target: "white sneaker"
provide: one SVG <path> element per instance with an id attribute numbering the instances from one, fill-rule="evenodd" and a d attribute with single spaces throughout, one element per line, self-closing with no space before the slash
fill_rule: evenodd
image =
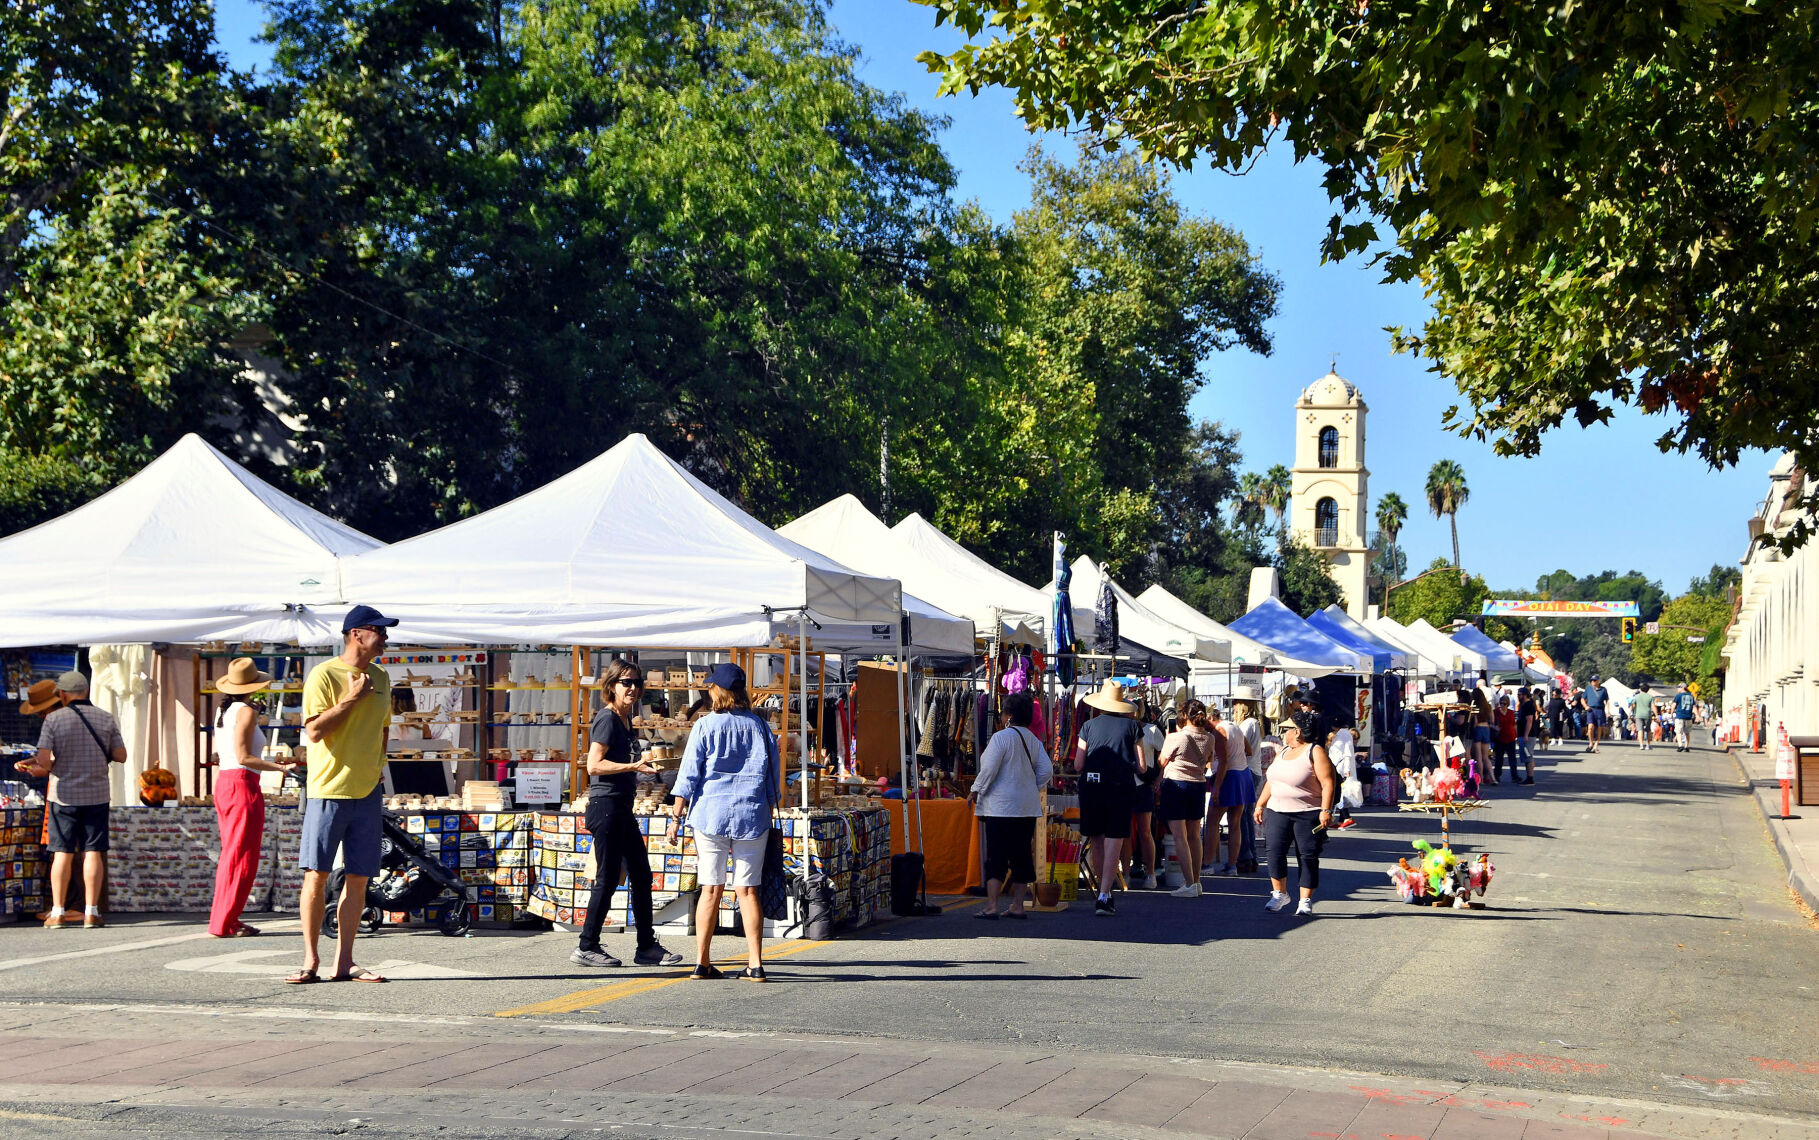
<path id="1" fill-rule="evenodd" d="M 1209 874 L 1215 876 L 1225 875 L 1230 869 L 1230 865 L 1223 862 L 1203 871 L 1203 876 Z"/>
<path id="2" fill-rule="evenodd" d="M 1196 882 L 1185 885 L 1171 892 L 1172 897 L 1183 898 L 1196 898 L 1202 896 L 1202 889 L 1200 883 Z"/>
<path id="3" fill-rule="evenodd" d="M 1277 912 L 1287 906 L 1290 900 L 1286 894 L 1273 891 L 1265 907 L 1266 911 Z"/>
<path id="4" fill-rule="evenodd" d="M 1158 876 L 1151 875 L 1139 882 L 1140 889 L 1151 890 L 1156 890 L 1160 889 L 1160 880 Z"/>
<path id="5" fill-rule="evenodd" d="M 1295 913 L 1298 916 L 1311 916 L 1313 912 L 1312 900 L 1308 898 L 1304 898 L 1300 900 Z"/>

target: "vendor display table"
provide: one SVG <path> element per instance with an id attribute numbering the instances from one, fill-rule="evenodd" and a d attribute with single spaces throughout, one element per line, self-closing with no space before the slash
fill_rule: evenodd
<path id="1" fill-rule="evenodd" d="M 26 917 L 45 909 L 48 903 L 47 876 L 48 858 L 43 842 L 44 807 L 0 809 L 0 915 Z"/>
<path id="2" fill-rule="evenodd" d="M 889 860 L 894 832 L 885 812 L 875 809 L 823 810 L 780 812 L 776 824 L 784 832 L 785 872 L 793 877 L 803 873 L 824 876 L 835 892 L 836 922 L 861 927 L 889 912 Z M 530 913 L 567 925 L 580 925 L 585 917 L 593 870 L 591 843 L 582 815 L 565 812 L 537 812 L 532 856 L 536 866 L 528 906 Z M 698 882 L 698 866 L 693 837 L 686 829 L 673 845 L 666 839 L 667 816 L 640 815 L 638 824 L 646 835 L 653 880 L 653 906 L 657 923 L 686 925 Z M 607 922 L 621 926 L 629 920 L 629 892 L 616 891 Z M 772 936 L 804 937 L 800 922 L 766 923 Z M 737 905 L 732 891 L 726 891 L 720 903 L 724 915 Z"/>
<path id="3" fill-rule="evenodd" d="M 111 809 L 107 893 L 110 909 L 120 912 L 197 912 L 211 909 L 220 844 L 216 811 L 212 805 L 115 808 Z M 260 868 L 246 908 L 248 912 L 296 910 L 301 881 L 296 859 L 301 837 L 301 813 L 296 807 L 268 804 Z"/>
<path id="4" fill-rule="evenodd" d="M 978 826 L 969 801 L 962 799 L 931 799 L 911 802 L 908 806 L 921 814 L 921 848 L 924 853 L 927 891 L 930 895 L 959 895 L 982 885 L 982 859 Z M 902 854 L 914 846 L 917 836 L 915 814 L 905 818 L 905 802 L 898 800 L 885 801 L 891 813 L 891 854 Z"/>
<path id="5" fill-rule="evenodd" d="M 503 924 L 528 914 L 575 926 L 583 919 L 594 865 L 582 815 L 549 811 L 470 812 L 424 811 L 398 813 L 406 832 L 473 889 L 476 924 Z M 169 806 L 161 808 L 115 808 L 111 814 L 110 897 L 117 911 L 207 911 L 212 903 L 219 838 L 213 806 Z M 786 872 L 825 876 L 835 893 L 837 921 L 860 927 L 888 912 L 891 828 L 885 811 L 870 809 L 780 814 L 777 825 L 784 831 Z M 302 875 L 296 870 L 302 815 L 296 807 L 269 806 L 262 863 L 247 910 L 295 910 Z M 670 846 L 663 836 L 668 817 L 640 817 L 649 845 L 658 918 L 687 920 L 686 908 L 698 884 L 692 833 Z M 37 874 L 0 898 L 18 898 L 21 912 L 42 909 L 42 848 L 36 864 L 17 861 L 20 871 L 33 866 Z M 416 912 L 387 914 L 387 922 L 436 921 L 443 903 Z M 43 809 L 0 812 L 0 829 L 12 815 L 31 816 L 27 827 L 35 845 Z M 610 921 L 623 924 L 630 897 L 620 890 Z M 801 929 L 784 922 L 776 932 L 799 938 Z M 731 910 L 734 896 L 727 891 L 722 907 Z"/>

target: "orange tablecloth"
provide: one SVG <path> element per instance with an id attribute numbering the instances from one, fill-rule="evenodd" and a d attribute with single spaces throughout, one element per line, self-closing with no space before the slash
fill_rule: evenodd
<path id="1" fill-rule="evenodd" d="M 914 847 L 915 817 L 905 818 L 905 807 L 920 808 L 927 891 L 931 895 L 959 895 L 969 888 L 982 886 L 979 830 L 969 802 L 963 799 L 919 800 L 910 804 L 897 800 L 883 800 L 891 812 L 892 854 L 901 854 Z"/>

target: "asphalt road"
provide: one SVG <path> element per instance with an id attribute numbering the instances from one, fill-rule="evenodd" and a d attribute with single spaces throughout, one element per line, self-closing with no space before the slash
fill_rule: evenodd
<path id="1" fill-rule="evenodd" d="M 1198 901 L 1141 892 L 1124 897 L 1113 920 L 1076 908 L 1019 923 L 975 921 L 966 905 L 938 918 L 896 921 L 825 944 L 781 944 L 769 986 L 696 984 L 656 970 L 584 971 L 566 963 L 572 935 L 483 933 L 465 940 L 395 930 L 369 940 L 359 959 L 394 975 L 393 984 L 287 987 L 275 980 L 296 962 L 293 936 L 213 941 L 193 918 L 122 921 L 102 931 L 0 928 L 0 1007 L 175 1006 L 228 1019 L 340 1016 L 434 1026 L 465 1035 L 527 1023 L 564 1028 L 667 1027 L 1124 1054 L 1250 1062 L 1503 1086 L 1819 1120 L 1818 935 L 1792 901 L 1767 834 L 1730 757 L 1711 751 L 1642 753 L 1625 744 L 1595 756 L 1560 749 L 1544 756 L 1536 787 L 1493 789 L 1494 806 L 1454 826 L 1460 853 L 1490 852 L 1498 868 L 1487 911 L 1436 910 L 1399 903 L 1382 870 L 1419 838 L 1438 839 L 1434 820 L 1374 810 L 1331 842 L 1314 919 L 1264 913 L 1261 878 L 1211 880 Z"/>

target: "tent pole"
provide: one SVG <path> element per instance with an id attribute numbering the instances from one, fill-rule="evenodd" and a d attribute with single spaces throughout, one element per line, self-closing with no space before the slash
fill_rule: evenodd
<path id="1" fill-rule="evenodd" d="M 798 666 L 800 710 L 798 723 L 800 802 L 805 813 L 809 807 L 809 786 L 810 758 L 808 729 L 807 680 L 806 670 L 808 647 L 808 620 L 805 611 L 799 612 L 798 627 Z M 785 711 L 787 717 L 787 701 Z"/>

